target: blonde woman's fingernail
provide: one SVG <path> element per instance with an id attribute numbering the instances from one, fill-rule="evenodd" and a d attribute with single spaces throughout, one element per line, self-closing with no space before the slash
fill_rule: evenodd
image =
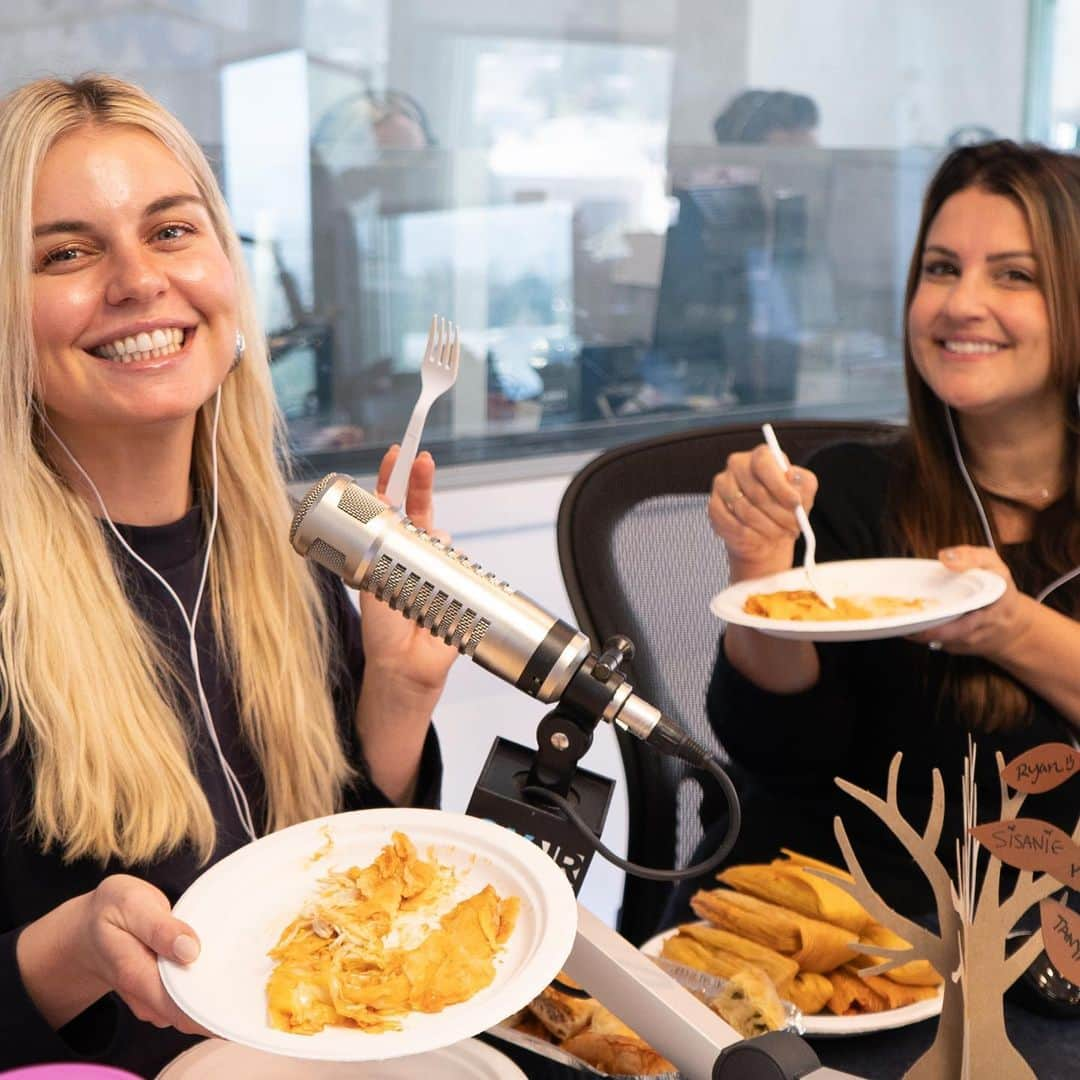
<path id="1" fill-rule="evenodd" d="M 801 472 L 797 469 L 792 468 L 789 472 L 789 480 L 794 485 L 801 485 L 803 478 Z"/>
<path id="2" fill-rule="evenodd" d="M 179 962 L 187 964 L 192 962 L 198 957 L 200 950 L 199 944 L 195 938 L 187 934 L 179 934 L 174 942 L 174 955 Z"/>
<path id="3" fill-rule="evenodd" d="M 928 646 L 929 650 L 937 652 L 942 650 L 942 642 L 938 640 L 932 640 L 928 642 Z"/>
<path id="4" fill-rule="evenodd" d="M 951 549 L 945 549 L 942 553 L 942 558 L 946 561 L 953 561 L 958 557 L 958 553 L 955 549 L 949 548 Z"/>

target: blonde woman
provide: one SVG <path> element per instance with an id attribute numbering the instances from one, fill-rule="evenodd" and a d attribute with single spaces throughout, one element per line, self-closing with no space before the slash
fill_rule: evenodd
<path id="1" fill-rule="evenodd" d="M 336 809 L 437 801 L 441 761 L 429 720 L 455 654 L 386 607 L 364 607 L 359 621 L 341 585 L 296 556 L 288 542 L 289 505 L 279 462 L 283 448 L 264 344 L 223 200 L 201 151 L 178 122 L 136 87 L 102 76 L 67 83 L 46 79 L 23 87 L 0 104 L 0 476 L 0 863 L 0 1066 L 78 1058 L 102 1060 L 153 1076 L 198 1030 L 171 1004 L 156 974 L 157 955 L 189 963 L 200 950 L 195 933 L 170 915 L 170 904 L 205 867 L 259 834 Z M 423 454 L 413 469 L 406 508 L 413 520 L 430 525 L 433 461 Z M 393 464 L 393 450 L 383 462 L 380 487 Z"/>

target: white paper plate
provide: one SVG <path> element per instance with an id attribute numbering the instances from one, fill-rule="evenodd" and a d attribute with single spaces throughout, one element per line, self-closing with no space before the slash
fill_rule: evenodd
<path id="1" fill-rule="evenodd" d="M 805 621 L 772 619 L 746 613 L 742 606 L 751 594 L 809 588 L 804 570 L 800 567 L 766 577 L 740 582 L 713 596 L 709 609 L 722 620 L 784 638 L 830 641 L 857 641 L 906 635 L 929 629 L 996 601 L 1005 591 L 1004 578 L 987 570 L 949 571 L 939 560 L 898 558 L 836 561 L 818 564 L 814 572 L 822 585 L 836 595 L 856 599 L 862 596 L 886 596 L 925 600 L 924 610 L 870 619 L 835 621 Z"/>
<path id="2" fill-rule="evenodd" d="M 390 1062 L 356 1063 L 305 1061 L 269 1054 L 233 1043 L 211 1038 L 183 1053 L 158 1074 L 157 1080 L 243 1080 L 414 1080 L 423 1075 L 442 1080 L 527 1080 L 524 1073 L 508 1058 L 493 1048 L 473 1038 L 426 1054 L 396 1059 Z"/>
<path id="3" fill-rule="evenodd" d="M 158 963 L 165 988 L 182 1010 L 208 1030 L 232 1042 L 291 1057 L 327 1061 L 376 1061 L 423 1053 L 457 1043 L 488 1028 L 527 1004 L 558 974 L 574 942 L 577 917 L 576 901 L 565 874 L 537 847 L 506 828 L 465 815 L 421 809 L 380 809 L 334 815 L 293 826 L 249 844 L 210 868 L 190 886 L 174 908 L 175 915 L 193 926 L 203 944 L 199 958 L 187 968 L 164 959 Z M 369 864 L 396 830 L 407 834 L 422 855 L 432 848 L 440 861 L 456 868 L 458 889 L 427 916 L 427 920 L 490 883 L 502 896 L 517 895 L 522 903 L 515 930 L 496 960 L 496 975 L 493 983 L 469 1000 L 433 1014 L 414 1013 L 401 1018 L 402 1030 L 371 1034 L 355 1028 L 329 1027 L 314 1035 L 287 1034 L 268 1025 L 265 987 L 273 965 L 267 954 L 329 869 Z M 333 849 L 316 861 L 311 857 L 323 847 L 329 834 Z"/>
<path id="4" fill-rule="evenodd" d="M 805 1035 L 809 1037 L 845 1037 L 907 1026 L 940 1014 L 943 1000 L 940 989 L 938 995 L 910 1005 L 877 1013 L 854 1016 L 837 1016 L 830 1014 L 801 1014 Z M 641 952 L 652 957 L 659 956 L 664 941 L 678 932 L 673 928 L 652 937 L 641 946 Z"/>

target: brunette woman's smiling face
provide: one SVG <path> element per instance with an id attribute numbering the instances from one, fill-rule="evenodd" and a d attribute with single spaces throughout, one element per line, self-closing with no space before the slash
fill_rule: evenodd
<path id="1" fill-rule="evenodd" d="M 156 137 L 134 126 L 88 126 L 61 137 L 46 154 L 34 190 L 33 328 L 40 366 L 40 391 L 53 423 L 63 430 L 88 429 L 100 434 L 120 428 L 176 422 L 189 423 L 225 378 L 233 358 L 237 325 L 235 276 L 195 182 L 174 155 Z"/>
<path id="2" fill-rule="evenodd" d="M 963 413 L 992 414 L 1018 405 L 1059 411 L 1059 393 L 1051 385 L 1051 336 L 1047 307 L 1028 223 L 1019 206 L 1010 199 L 978 188 L 967 188 L 947 198 L 930 225 L 922 255 L 921 276 L 907 316 L 912 357 L 920 374 L 939 398 Z"/>

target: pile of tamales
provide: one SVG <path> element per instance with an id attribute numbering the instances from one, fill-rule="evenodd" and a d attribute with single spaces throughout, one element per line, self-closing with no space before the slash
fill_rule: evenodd
<path id="1" fill-rule="evenodd" d="M 716 876 L 726 887 L 696 893 L 690 905 L 703 922 L 683 925 L 662 944 L 663 957 L 726 979 L 748 969 L 765 974 L 775 985 L 780 997 L 795 1004 L 804 1014 L 858 1015 L 902 1007 L 936 995 L 943 979 L 926 960 L 911 960 L 880 975 L 864 975 L 862 970 L 882 962 L 886 957 L 853 949 L 856 944 L 903 950 L 910 945 L 889 929 L 877 923 L 861 905 L 840 886 L 807 870 L 821 868 L 851 882 L 848 872 L 785 849 L 782 857 L 768 864 L 730 866 Z"/>

